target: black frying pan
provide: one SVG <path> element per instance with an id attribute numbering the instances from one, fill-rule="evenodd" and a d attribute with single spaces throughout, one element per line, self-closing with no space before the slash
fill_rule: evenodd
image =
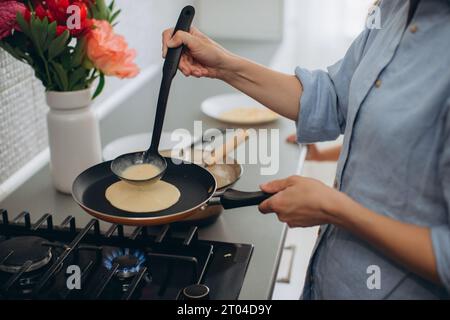
<path id="1" fill-rule="evenodd" d="M 181 196 L 178 202 L 168 209 L 150 213 L 133 213 L 117 209 L 108 202 L 105 196 L 105 192 L 108 187 L 120 179 L 111 171 L 111 161 L 102 163 L 88 169 L 79 175 L 74 182 L 72 192 L 74 200 L 88 213 L 102 220 L 118 224 L 135 225 L 156 225 L 169 223 L 181 220 L 193 214 L 195 210 L 210 203 L 221 204 L 226 209 L 253 205 L 257 205 L 270 196 L 261 192 L 251 193 L 245 193 L 230 189 L 211 200 L 215 194 L 217 187 L 216 180 L 210 172 L 202 167 L 191 163 L 182 163 L 178 160 L 174 162 L 171 158 L 163 158 L 167 163 L 167 167 L 161 179 L 174 185 L 179 189 Z M 163 67 L 163 75 L 158 100 L 152 142 L 153 149 L 158 150 L 159 140 L 163 124 L 170 89 L 173 77 L 175 76 L 182 53 L 183 47 L 169 49 Z M 174 33 L 178 30 L 189 31 L 195 11 L 193 7 L 187 6 L 182 11 L 176 25 Z M 127 158 L 127 154 L 120 157 Z"/>
<path id="2" fill-rule="evenodd" d="M 178 202 L 168 209 L 149 213 L 136 213 L 124 211 L 113 207 L 105 197 L 106 189 L 112 184 L 120 180 L 112 172 L 110 168 L 111 161 L 102 163 L 88 169 L 77 177 L 73 185 L 72 194 L 75 201 L 88 213 L 99 219 L 113 223 L 137 226 L 160 225 L 180 221 L 195 213 L 195 209 L 212 204 L 220 204 L 226 209 L 257 205 L 271 196 L 262 192 L 245 192 L 229 189 L 220 194 L 216 194 L 216 180 L 210 172 L 202 167 L 191 163 L 179 163 L 179 160 L 174 163 L 171 158 L 166 158 L 168 166 L 165 174 L 162 180 L 174 185 L 179 189 L 181 196 Z"/>

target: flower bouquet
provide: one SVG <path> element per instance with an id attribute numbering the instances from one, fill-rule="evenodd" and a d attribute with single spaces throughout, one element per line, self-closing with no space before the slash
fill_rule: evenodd
<path id="1" fill-rule="evenodd" d="M 46 98 L 49 109 L 47 119 L 51 169 L 54 186 L 60 191 L 69 194 L 75 177 L 85 169 L 102 161 L 99 128 L 98 122 L 93 111 L 89 108 L 91 101 L 101 93 L 105 84 L 105 76 L 115 76 L 121 78 L 132 78 L 140 72 L 134 61 L 137 52 L 129 48 L 124 38 L 114 33 L 113 29 L 120 13 L 115 7 L 114 1 L 107 5 L 104 0 L 0 0 L 0 46 L 15 58 L 31 66 L 36 76 L 43 84 L 46 89 Z M 92 96 L 91 87 L 96 81 L 97 87 Z"/>
<path id="2" fill-rule="evenodd" d="M 105 76 L 115 76 L 121 78 L 130 78 L 136 76 L 140 70 L 133 61 L 136 55 L 135 50 L 129 49 L 124 38 L 114 33 L 113 28 L 120 13 L 115 7 L 114 0 L 107 6 L 104 0 L 27 0 L 23 1 L 9 0 L 0 0 L 0 46 L 15 58 L 28 64 L 34 69 L 36 77 L 41 80 L 47 91 L 57 91 L 61 92 L 82 90 L 90 87 L 94 81 L 98 78 L 98 85 L 93 97 L 97 97 L 101 92 L 105 83 Z"/>

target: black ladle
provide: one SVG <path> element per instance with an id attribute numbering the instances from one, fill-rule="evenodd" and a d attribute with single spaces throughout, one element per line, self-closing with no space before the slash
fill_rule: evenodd
<path id="1" fill-rule="evenodd" d="M 111 169 L 114 174 L 122 180 L 134 184 L 141 185 L 145 185 L 156 182 L 163 176 L 167 168 L 167 163 L 164 157 L 161 156 L 158 150 L 164 121 L 168 98 L 172 81 L 177 72 L 184 45 L 176 48 L 170 48 L 167 53 L 163 68 L 163 75 L 158 99 L 155 119 L 151 144 L 148 150 L 144 152 L 135 152 L 122 155 L 113 160 L 111 164 Z M 159 169 L 158 174 L 150 178 L 146 177 L 140 180 L 133 180 L 123 177 L 123 172 L 128 168 L 134 165 L 140 164 L 150 164 L 155 166 Z M 191 6 L 186 6 L 182 10 L 173 33 L 173 36 L 178 30 L 189 32 L 195 13 L 195 9 Z"/>

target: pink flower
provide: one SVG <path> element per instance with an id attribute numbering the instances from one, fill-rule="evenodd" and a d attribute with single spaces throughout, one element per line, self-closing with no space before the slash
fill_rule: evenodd
<path id="1" fill-rule="evenodd" d="M 19 29 L 16 19 L 17 13 L 19 12 L 24 16 L 26 9 L 25 5 L 19 2 L 10 0 L 0 0 L 0 40 L 7 37 L 11 35 L 14 29 Z"/>
<path id="2" fill-rule="evenodd" d="M 121 78 L 131 78 L 136 76 L 140 71 L 138 67 L 134 62 L 136 55 L 136 51 L 129 48 L 127 43 L 123 36 L 115 34 L 111 25 L 106 21 L 94 20 L 94 28 L 90 30 L 86 37 L 87 41 L 87 56 L 94 66 L 107 76 L 115 76 Z"/>

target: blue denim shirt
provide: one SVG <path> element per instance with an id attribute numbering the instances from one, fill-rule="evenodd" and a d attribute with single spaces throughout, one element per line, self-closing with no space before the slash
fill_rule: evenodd
<path id="1" fill-rule="evenodd" d="M 382 254 L 369 244 L 343 229 L 333 226 L 323 226 L 310 265 L 303 294 L 303 298 L 324 299 L 423 299 L 448 298 L 450 290 L 450 0 L 422 0 L 410 25 L 406 25 L 409 1 L 381 1 L 381 29 L 366 29 L 354 42 L 343 59 L 324 71 L 313 71 L 297 68 L 296 73 L 304 88 L 300 103 L 301 108 L 298 121 L 298 137 L 300 142 L 307 143 L 334 139 L 344 133 L 344 142 L 336 176 L 336 187 L 367 208 L 400 221 L 430 228 L 433 248 L 437 263 L 438 274 L 445 287 L 437 286 L 421 278 Z M 378 266 L 380 271 L 380 288 L 369 289 L 367 282 L 370 275 L 370 266 Z"/>

